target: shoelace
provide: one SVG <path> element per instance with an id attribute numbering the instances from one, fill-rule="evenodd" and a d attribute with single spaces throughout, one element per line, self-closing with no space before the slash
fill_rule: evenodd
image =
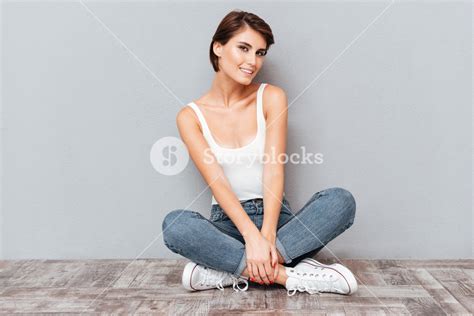
<path id="1" fill-rule="evenodd" d="M 231 276 L 231 277 L 233 281 L 233 290 L 237 292 L 242 291 L 242 292 L 247 290 L 249 285 L 247 280 L 242 278 L 238 278 L 232 275 Z M 239 281 L 243 281 L 245 285 L 245 287 L 243 289 L 239 287 Z"/>
<path id="2" fill-rule="evenodd" d="M 314 289 L 308 288 L 305 286 L 296 286 L 298 287 L 291 290 L 288 290 L 287 293 L 288 296 L 292 296 L 298 291 L 302 292 L 305 291 L 306 291 L 311 294 L 315 294 L 319 295 L 322 293 L 319 291 Z M 292 291 L 294 292 L 291 292 Z"/>
<path id="3" fill-rule="evenodd" d="M 239 277 L 235 277 L 235 276 L 224 271 L 220 271 L 214 270 L 212 272 L 206 267 L 204 267 L 204 271 L 202 279 L 198 282 L 206 286 L 216 286 L 219 290 L 224 291 L 224 287 L 230 284 L 229 276 L 232 281 L 233 289 L 237 292 L 242 291 L 246 291 L 248 288 L 248 281 L 243 278 Z M 246 286 L 243 288 L 239 288 L 239 281 L 243 281 Z"/>
<path id="4" fill-rule="evenodd" d="M 324 279 L 319 281 L 309 280 L 302 278 L 295 277 L 298 281 L 296 288 L 291 289 L 287 290 L 287 295 L 292 296 L 298 291 L 302 292 L 306 291 L 310 294 L 315 294 L 319 295 L 323 292 L 331 292 L 337 290 L 332 286 L 336 280 L 332 280 L 326 279 L 327 276 L 332 277 L 331 275 L 323 273 L 321 277 Z M 320 270 L 324 270 L 324 267 L 319 267 Z M 314 273 L 309 273 L 310 276 L 314 275 Z M 302 276 L 309 274 L 305 272 Z M 318 286 L 314 285 L 317 281 Z M 318 275 L 320 274 L 315 274 Z"/>

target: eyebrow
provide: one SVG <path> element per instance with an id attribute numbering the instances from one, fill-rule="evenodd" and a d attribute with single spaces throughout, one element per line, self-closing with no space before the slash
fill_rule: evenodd
<path id="1" fill-rule="evenodd" d="M 253 46 L 249 44 L 249 43 L 241 41 L 237 42 L 240 43 L 250 47 L 251 49 L 252 47 Z M 262 48 L 260 49 L 258 50 L 265 50 L 266 52 L 266 48 Z"/>

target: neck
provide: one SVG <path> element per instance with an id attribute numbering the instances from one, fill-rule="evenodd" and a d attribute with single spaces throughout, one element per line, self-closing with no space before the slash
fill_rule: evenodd
<path id="1" fill-rule="evenodd" d="M 230 108 L 243 99 L 247 94 L 248 89 L 251 84 L 247 85 L 242 84 L 225 75 L 222 70 L 216 73 L 216 74 L 213 80 L 209 93 L 210 96 L 215 100 L 217 104 L 221 104 L 225 108 Z"/>

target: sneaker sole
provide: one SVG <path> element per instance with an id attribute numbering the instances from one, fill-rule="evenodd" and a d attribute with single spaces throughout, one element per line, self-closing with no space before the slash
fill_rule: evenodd
<path id="1" fill-rule="evenodd" d="M 310 264 L 314 266 L 321 266 L 335 270 L 343 276 L 347 283 L 349 288 L 349 292 L 347 293 L 340 293 L 346 295 L 350 295 L 358 290 L 358 285 L 354 275 L 349 269 L 342 265 L 338 263 L 337 263 L 330 265 L 326 265 L 319 262 L 314 259 L 310 258 L 306 258 L 301 261 Z"/>
<path id="2" fill-rule="evenodd" d="M 182 284 L 185 289 L 189 291 L 197 291 L 191 286 L 192 275 L 197 265 L 197 264 L 193 262 L 188 262 L 190 263 L 187 263 L 183 271 L 182 278 Z"/>

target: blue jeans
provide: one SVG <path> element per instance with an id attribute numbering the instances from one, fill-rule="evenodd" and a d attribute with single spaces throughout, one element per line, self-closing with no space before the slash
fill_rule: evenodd
<path id="1" fill-rule="evenodd" d="M 177 209 L 167 214 L 162 223 L 163 239 L 165 244 L 170 250 L 183 256 L 196 263 L 221 271 L 225 271 L 240 277 L 246 266 L 246 256 L 244 239 L 234 224 L 218 204 L 212 205 L 210 218 L 208 220 L 196 211 Z M 277 229 L 276 247 L 283 258 L 286 266 L 294 266 L 305 257 L 312 257 L 330 241 L 350 227 L 354 222 L 356 203 L 352 194 L 344 188 L 334 187 L 317 192 L 310 199 L 297 213 L 293 213 L 288 201 L 283 197 Z M 243 208 L 260 231 L 263 222 L 264 201 L 260 198 L 240 201 Z"/>

